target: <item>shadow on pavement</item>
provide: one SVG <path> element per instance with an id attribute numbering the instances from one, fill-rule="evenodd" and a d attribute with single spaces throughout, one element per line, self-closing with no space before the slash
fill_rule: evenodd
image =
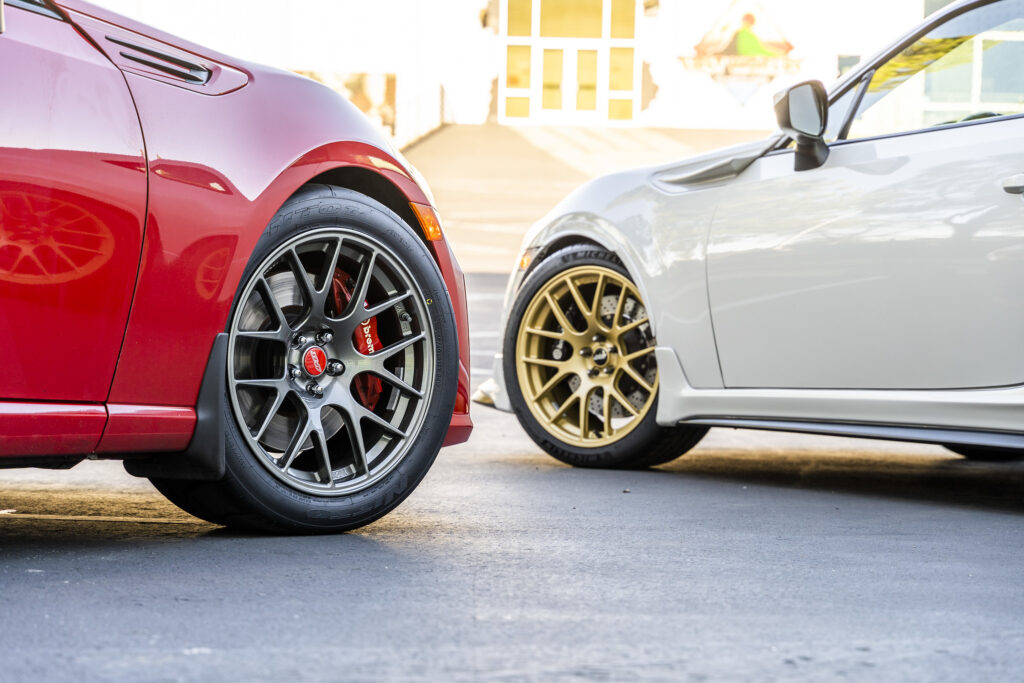
<path id="1" fill-rule="evenodd" d="M 956 456 L 943 457 L 881 453 L 876 454 L 817 451 L 797 451 L 762 453 L 739 450 L 697 450 L 655 470 L 678 476 L 705 478 L 754 484 L 840 492 L 859 495 L 953 504 L 1011 512 L 1024 513 L 1024 462 L 994 463 L 972 462 Z"/>

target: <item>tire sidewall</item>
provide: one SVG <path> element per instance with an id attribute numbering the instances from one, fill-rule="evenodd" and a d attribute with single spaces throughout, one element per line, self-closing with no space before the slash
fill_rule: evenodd
<path id="1" fill-rule="evenodd" d="M 540 289 L 557 275 L 572 268 L 583 266 L 599 266 L 613 270 L 633 283 L 633 279 L 619 258 L 609 251 L 593 246 L 574 246 L 557 251 L 535 266 L 521 287 L 511 309 L 503 343 L 503 371 L 507 393 L 514 411 L 522 427 L 537 444 L 555 458 L 572 465 L 583 467 L 609 467 L 626 466 L 644 453 L 651 443 L 663 434 L 664 429 L 657 424 L 656 417 L 660 384 L 648 412 L 629 434 L 619 441 L 592 448 L 584 448 L 563 442 L 542 427 L 528 407 L 520 386 L 516 365 L 516 346 L 520 327 L 527 308 Z M 645 307 L 650 310 L 649 304 L 644 302 Z"/>
<path id="2" fill-rule="evenodd" d="M 379 203 L 363 195 L 338 188 L 320 186 L 306 189 L 286 203 L 268 226 L 254 250 L 238 288 L 228 323 L 228 332 L 241 301 L 237 299 L 263 260 L 282 244 L 299 235 L 325 228 L 349 229 L 372 236 L 394 253 L 419 285 L 433 334 L 434 376 L 422 425 L 407 453 L 389 473 L 367 488 L 342 497 L 315 496 L 290 487 L 275 476 L 252 450 L 238 425 L 228 393 L 224 394 L 226 482 L 260 516 L 289 529 L 335 531 L 356 528 L 384 515 L 408 496 L 430 468 L 446 436 L 453 409 L 458 379 L 458 339 L 451 301 L 440 272 L 425 244 L 399 217 Z"/>

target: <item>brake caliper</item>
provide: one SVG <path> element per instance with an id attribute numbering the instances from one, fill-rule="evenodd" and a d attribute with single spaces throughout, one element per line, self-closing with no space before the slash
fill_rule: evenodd
<path id="1" fill-rule="evenodd" d="M 353 336 L 353 341 L 359 351 L 364 354 L 371 354 L 382 349 L 382 344 L 378 336 L 376 316 L 360 322 Z M 354 380 L 357 393 L 362 404 L 371 411 L 375 409 L 382 393 L 382 383 L 379 377 L 366 373 L 361 373 Z M 336 269 L 332 285 L 332 295 L 334 299 L 335 310 L 339 312 L 344 311 L 352 298 L 352 291 L 348 284 L 352 278 L 344 271 Z"/>

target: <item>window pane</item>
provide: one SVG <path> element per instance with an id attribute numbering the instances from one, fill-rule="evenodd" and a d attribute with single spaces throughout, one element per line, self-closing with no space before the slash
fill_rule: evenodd
<path id="1" fill-rule="evenodd" d="M 609 101 L 609 119 L 614 120 L 632 120 L 633 101 L 626 99 L 614 99 Z"/>
<path id="2" fill-rule="evenodd" d="M 597 51 L 591 50 L 580 50 L 577 55 L 577 110 L 586 111 L 596 111 L 597 66 Z"/>
<path id="3" fill-rule="evenodd" d="M 633 90 L 634 61 L 633 48 L 611 48 L 610 53 L 610 90 Z"/>
<path id="4" fill-rule="evenodd" d="M 848 136 L 852 139 L 918 130 L 936 126 L 995 116 L 1024 113 L 1024 77 L 1020 65 L 1024 59 L 1024 0 L 1002 0 L 956 16 L 906 48 L 876 71 L 869 85 Z"/>
<path id="5" fill-rule="evenodd" d="M 1024 100 L 1024 40 L 993 41 L 985 40 L 983 44 L 983 53 L 981 83 L 981 98 L 984 102 L 1021 104 Z"/>
<path id="6" fill-rule="evenodd" d="M 507 49 L 507 71 L 506 86 L 510 88 L 529 88 L 530 84 L 530 52 L 531 48 L 528 46 L 516 46 L 510 45 Z"/>
<path id="7" fill-rule="evenodd" d="M 540 0 L 540 32 L 542 37 L 563 37 L 600 38 L 602 26 L 602 0 Z"/>
<path id="8" fill-rule="evenodd" d="M 611 38 L 631 39 L 634 38 L 635 30 L 635 4 L 636 0 L 611 0 Z"/>
<path id="9" fill-rule="evenodd" d="M 531 33 L 532 17 L 532 4 L 531 0 L 508 0 L 508 36 L 529 36 Z"/>
<path id="10" fill-rule="evenodd" d="M 542 108 L 554 110 L 562 108 L 563 50 L 544 50 L 543 59 L 543 89 Z"/>
<path id="11" fill-rule="evenodd" d="M 832 103 L 829 108 L 827 128 L 826 127 L 825 138 L 826 142 L 831 142 L 837 139 L 841 131 L 840 129 L 844 122 L 857 92 L 859 86 L 854 86 Z"/>
<path id="12" fill-rule="evenodd" d="M 529 117 L 530 102 L 529 98 L 525 97 L 506 97 L 506 116 L 516 118 Z"/>

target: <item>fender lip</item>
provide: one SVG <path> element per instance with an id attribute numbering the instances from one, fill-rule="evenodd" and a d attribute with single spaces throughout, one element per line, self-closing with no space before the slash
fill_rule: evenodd
<path id="1" fill-rule="evenodd" d="M 153 453 L 143 457 L 124 460 L 124 468 L 130 474 L 137 477 L 188 480 L 220 480 L 225 476 L 225 463 L 224 420 L 222 402 L 226 392 L 228 333 L 218 333 L 213 342 L 196 404 L 196 427 L 188 446 L 184 451 L 173 453 Z"/>

